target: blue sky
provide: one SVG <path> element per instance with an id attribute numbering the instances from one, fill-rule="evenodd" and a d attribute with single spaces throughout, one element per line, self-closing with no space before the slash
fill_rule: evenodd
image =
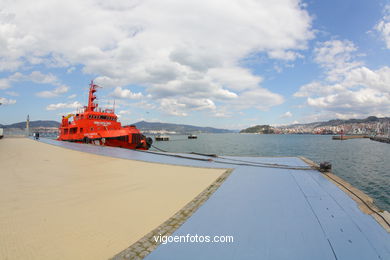
<path id="1" fill-rule="evenodd" d="M 28 113 L 32 120 L 60 120 L 62 115 L 72 112 L 86 103 L 88 84 L 92 78 L 102 87 L 98 93 L 100 106 L 112 106 L 114 100 L 122 122 L 126 124 L 144 120 L 238 129 L 257 124 L 269 124 L 276 125 L 319 121 L 337 118 L 362 118 L 371 115 L 390 117 L 390 3 L 386 1 L 343 0 L 311 1 L 284 0 L 234 1 L 211 0 L 187 1 L 170 0 L 128 1 L 43 1 L 7 1 L 0 2 L 0 103 L 0 125 L 24 121 Z"/>

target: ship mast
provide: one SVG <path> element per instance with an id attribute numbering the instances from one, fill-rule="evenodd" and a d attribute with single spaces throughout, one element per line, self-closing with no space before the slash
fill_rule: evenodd
<path id="1" fill-rule="evenodd" d="M 88 102 L 87 111 L 94 111 L 98 106 L 98 104 L 94 103 L 94 101 L 96 98 L 96 96 L 94 94 L 99 86 L 93 83 L 93 80 L 91 80 L 89 92 L 89 97 Z"/>

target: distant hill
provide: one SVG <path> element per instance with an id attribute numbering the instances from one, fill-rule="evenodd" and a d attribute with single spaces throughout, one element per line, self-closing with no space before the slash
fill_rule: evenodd
<path id="1" fill-rule="evenodd" d="M 229 133 L 238 132 L 231 130 L 214 128 L 210 127 L 202 127 L 190 125 L 178 124 L 165 123 L 157 122 L 151 122 L 141 121 L 133 124 L 139 129 L 142 131 L 160 131 L 164 130 L 166 131 L 170 131 L 182 134 L 193 133 Z"/>
<path id="2" fill-rule="evenodd" d="M 60 123 L 56 121 L 48 120 L 37 120 L 35 121 L 30 121 L 30 126 L 31 128 L 42 127 L 59 127 Z M 26 126 L 26 121 L 23 121 L 25 122 L 21 122 L 7 125 L 0 125 L 1 128 L 17 128 L 24 129 Z"/>
<path id="3" fill-rule="evenodd" d="M 257 125 L 252 127 L 251 127 L 241 130 L 240 133 L 251 133 L 268 134 L 273 134 L 274 132 L 273 128 L 271 126 L 267 125 Z"/>
<path id="4" fill-rule="evenodd" d="M 390 121 L 390 117 L 386 117 L 380 118 L 374 116 L 370 116 L 364 119 L 349 119 L 345 120 L 339 119 L 335 119 L 327 121 L 309 123 L 305 124 L 295 124 L 287 126 L 288 127 L 312 127 L 331 126 L 336 126 L 346 124 L 370 123 L 377 122 L 385 122 Z"/>

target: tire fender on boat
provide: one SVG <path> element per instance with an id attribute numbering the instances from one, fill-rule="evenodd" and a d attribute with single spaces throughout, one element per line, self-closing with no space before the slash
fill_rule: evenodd
<path id="1" fill-rule="evenodd" d="M 90 143 L 90 139 L 88 137 L 84 137 L 83 139 L 83 143 L 87 143 L 86 144 Z"/>

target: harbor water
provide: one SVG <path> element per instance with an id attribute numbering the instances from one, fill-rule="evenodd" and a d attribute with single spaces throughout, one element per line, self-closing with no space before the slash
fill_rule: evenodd
<path id="1" fill-rule="evenodd" d="M 332 163 L 333 173 L 341 177 L 373 198 L 377 206 L 385 210 L 390 211 L 390 144 L 372 141 L 367 138 L 361 139 L 341 140 L 332 140 L 331 136 L 311 135 L 268 135 L 246 134 L 236 134 L 198 134 L 198 139 L 188 139 L 186 135 L 170 135 L 170 141 L 158 141 L 154 143 L 155 147 L 171 152 L 192 152 L 223 155 L 246 156 L 304 156 L 316 162 L 328 161 Z"/>

